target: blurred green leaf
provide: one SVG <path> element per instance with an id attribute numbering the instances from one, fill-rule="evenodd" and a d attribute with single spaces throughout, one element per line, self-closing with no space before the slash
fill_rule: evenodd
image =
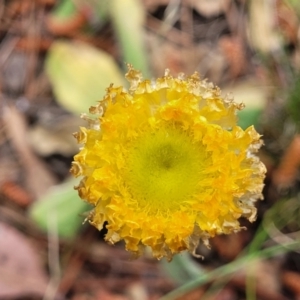
<path id="1" fill-rule="evenodd" d="M 167 275 L 179 284 L 184 284 L 189 281 L 195 279 L 200 276 L 204 274 L 205 271 L 203 270 L 199 264 L 198 264 L 193 260 L 188 252 L 184 252 L 182 253 L 174 256 L 171 262 L 169 262 L 164 259 L 160 261 L 163 269 L 167 274 Z"/>
<path id="2" fill-rule="evenodd" d="M 52 15 L 61 20 L 67 19 L 68 18 L 74 14 L 77 10 L 76 5 L 75 7 L 74 1 L 70 0 L 63 0 L 61 1 L 60 1 L 59 5 L 56 6 L 52 13 Z"/>
<path id="3" fill-rule="evenodd" d="M 285 0 L 285 2 L 292 6 L 294 8 L 298 15 L 300 15 L 300 1 L 298 0 Z"/>
<path id="4" fill-rule="evenodd" d="M 79 114 L 83 112 L 87 112 L 89 107 L 96 104 L 96 101 L 101 100 L 105 93 L 106 88 L 112 83 L 117 86 L 125 84 L 123 76 L 113 58 L 108 54 L 84 43 L 80 42 L 71 42 L 59 41 L 54 43 L 49 50 L 46 60 L 46 71 L 53 86 L 54 92 L 57 99 L 58 103 L 71 112 L 75 114 Z"/>
<path id="5" fill-rule="evenodd" d="M 145 47 L 145 43 L 144 39 L 143 28 L 145 16 L 145 10 L 139 0 L 110 0 L 110 13 L 115 30 L 122 49 L 124 63 L 128 63 L 132 64 L 135 68 L 141 71 L 145 77 L 150 77 L 150 74 L 148 66 L 148 58 L 147 53 Z"/>
<path id="6" fill-rule="evenodd" d="M 78 180 L 72 179 L 63 184 L 51 188 L 48 194 L 38 201 L 33 204 L 29 212 L 29 215 L 32 220 L 36 222 L 37 226 L 41 229 L 45 231 L 56 229 L 59 236 L 67 238 L 71 238 L 75 237 L 81 227 L 84 220 L 83 213 L 91 210 L 91 206 L 81 200 L 74 188 L 74 186 Z"/>
<path id="7" fill-rule="evenodd" d="M 81 0 L 80 4 L 84 7 L 87 7 L 89 11 L 93 13 L 93 17 L 97 17 L 102 21 L 106 20 L 108 16 L 109 4 L 110 0 L 100 0 L 102 1 L 94 0 Z"/>
<path id="8" fill-rule="evenodd" d="M 262 112 L 262 109 L 260 108 L 245 108 L 244 110 L 240 111 L 239 110 L 237 114 L 238 116 L 238 124 L 241 128 L 245 129 L 252 125 L 257 126 L 259 122 L 260 117 Z"/>
<path id="9" fill-rule="evenodd" d="M 66 20 L 75 15 L 79 10 L 83 10 L 86 14 L 88 16 L 92 18 L 91 22 L 102 22 L 107 19 L 108 16 L 109 0 L 103 0 L 99 1 L 95 0 L 82 0 L 78 1 L 70 0 L 61 0 L 51 13 L 51 17 L 53 17 L 60 21 Z"/>
<path id="10" fill-rule="evenodd" d="M 298 75 L 295 80 L 294 85 L 291 90 L 288 96 L 287 106 L 288 112 L 293 121 L 296 125 L 299 131 L 300 129 L 300 113 L 299 115 L 300 109 L 300 75 Z"/>

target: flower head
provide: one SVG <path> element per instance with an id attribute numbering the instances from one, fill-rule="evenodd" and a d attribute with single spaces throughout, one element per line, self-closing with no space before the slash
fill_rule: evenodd
<path id="1" fill-rule="evenodd" d="M 83 176 L 77 189 L 81 198 L 95 206 L 89 218 L 90 222 L 100 230 L 106 221 L 108 232 L 105 239 L 112 244 L 121 240 L 125 241 L 126 249 L 139 255 L 147 245 L 152 249 L 153 256 L 159 258 L 166 257 L 170 260 L 174 254 L 187 250 L 194 253 L 200 239 L 208 246 L 208 239 L 218 234 L 227 234 L 241 230 L 238 219 L 243 216 L 254 222 L 256 215 L 255 201 L 262 197 L 262 191 L 265 167 L 254 154 L 261 146 L 260 136 L 252 126 L 244 130 L 237 126 L 236 111 L 244 106 L 220 96 L 220 90 L 204 80 L 200 80 L 197 73 L 186 78 L 182 75 L 176 78 L 172 77 L 167 69 L 164 76 L 155 81 L 143 80 L 140 73 L 130 66 L 126 77 L 130 83 L 129 90 L 111 85 L 103 99 L 94 107 L 90 107 L 90 113 L 95 115 L 95 119 L 89 119 L 89 128 L 81 128 L 76 135 L 79 144 L 83 144 L 82 150 L 74 157 L 71 172 L 76 176 Z"/>

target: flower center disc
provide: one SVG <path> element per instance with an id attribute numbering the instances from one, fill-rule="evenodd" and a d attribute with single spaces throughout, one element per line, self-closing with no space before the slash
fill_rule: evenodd
<path id="1" fill-rule="evenodd" d="M 168 211 L 177 209 L 180 204 L 187 200 L 196 192 L 198 184 L 201 178 L 201 172 L 205 160 L 205 156 L 202 145 L 193 143 L 192 139 L 184 131 L 167 128 L 146 134 L 141 138 L 136 140 L 128 150 L 128 168 L 126 174 L 126 183 L 132 195 L 132 198 L 137 200 L 139 205 L 143 207 L 153 208 L 153 214 L 158 210 Z"/>

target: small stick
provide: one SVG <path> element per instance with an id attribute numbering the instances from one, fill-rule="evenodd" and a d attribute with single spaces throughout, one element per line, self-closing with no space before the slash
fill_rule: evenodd
<path id="1" fill-rule="evenodd" d="M 298 169 L 300 165 L 300 134 L 296 134 L 291 143 L 286 150 L 277 169 L 274 171 L 273 175 L 272 180 L 275 186 L 282 187 L 288 187 L 292 185 L 295 181 L 297 177 Z"/>

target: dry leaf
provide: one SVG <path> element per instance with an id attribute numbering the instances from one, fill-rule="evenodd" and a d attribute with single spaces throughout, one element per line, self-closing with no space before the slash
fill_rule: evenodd
<path id="1" fill-rule="evenodd" d="M 286 2 L 281 0 L 282 1 L 276 1 L 277 11 L 277 15 L 278 25 L 286 38 L 289 42 L 295 44 L 297 43 L 299 26 L 299 21 L 296 13 L 293 7 L 289 6 Z"/>
<path id="2" fill-rule="evenodd" d="M 246 276 L 249 275 L 254 278 L 256 289 L 256 294 L 259 299 L 268 300 L 270 299 L 275 300 L 288 300 L 280 292 L 280 273 L 279 269 L 280 265 L 280 261 L 273 260 L 266 261 L 261 260 L 252 261 L 252 262 L 235 274 L 231 281 L 232 284 L 237 287 L 244 290 L 246 286 Z"/>
<path id="3" fill-rule="evenodd" d="M 216 16 L 222 13 L 227 9 L 230 4 L 231 0 L 196 0 L 198 1 L 192 0 L 183 0 L 182 3 L 186 6 L 190 7 L 194 9 L 200 14 L 208 18 L 214 16 Z M 143 0 L 143 3 L 147 10 L 151 11 L 152 12 L 160 6 L 167 6 L 170 4 L 170 0 Z"/>
<path id="4" fill-rule="evenodd" d="M 264 53 L 268 53 L 276 50 L 281 47 L 279 36 L 277 32 L 275 31 L 276 27 L 275 16 L 275 6 L 270 4 L 268 0 L 254 0 L 250 2 L 249 17 L 249 31 L 251 43 L 254 48 Z"/>
<path id="5" fill-rule="evenodd" d="M 28 135 L 28 139 L 31 146 L 35 152 L 42 156 L 48 156 L 56 153 L 67 156 L 71 156 L 75 154 L 78 150 L 78 145 L 75 139 L 72 134 L 77 131 L 78 127 L 86 125 L 84 121 L 78 117 L 72 116 L 68 116 L 63 118 L 56 118 L 52 121 L 47 124 L 40 123 L 36 125 L 29 128 Z"/>
<path id="6" fill-rule="evenodd" d="M 229 66 L 229 70 L 231 77 L 231 78 L 235 78 L 242 74 L 246 70 L 247 64 L 247 59 L 246 55 L 245 46 L 243 45 L 243 41 L 237 37 L 227 36 L 219 38 L 219 45 L 221 48 L 228 62 Z"/>
<path id="7" fill-rule="evenodd" d="M 0 270 L 1 268 L 0 277 L 0 298 L 24 297 L 27 295 L 43 296 L 47 286 L 47 278 L 41 266 L 38 253 L 26 238 L 26 237 L 15 229 L 3 223 L 0 223 Z"/>
<path id="8" fill-rule="evenodd" d="M 292 291 L 299 297 L 300 295 L 300 274 L 296 272 L 292 271 L 285 271 L 282 275 L 282 279 L 283 283 L 288 289 Z"/>
<path id="9" fill-rule="evenodd" d="M 196 1 L 192 0 L 186 0 L 183 2 L 187 5 L 189 5 L 192 7 L 200 14 L 208 18 L 222 14 L 227 9 L 230 4 L 231 0 L 213 0 L 215 1 L 209 0 L 200 0 Z"/>
<path id="10" fill-rule="evenodd" d="M 232 261 L 233 260 L 240 254 L 248 240 L 249 240 L 249 232 L 242 231 L 238 232 L 239 233 L 228 235 L 220 235 L 213 238 L 211 242 L 213 246 L 214 249 L 218 252 L 219 256 L 228 261 Z"/>

